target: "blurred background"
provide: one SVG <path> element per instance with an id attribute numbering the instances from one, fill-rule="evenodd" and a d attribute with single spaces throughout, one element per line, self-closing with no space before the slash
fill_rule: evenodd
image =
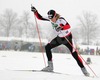
<path id="1" fill-rule="evenodd" d="M 100 13 L 100 1 L 98 0 L 57 0 L 52 0 L 54 1 L 48 0 L 0 0 L 0 50 L 11 50 L 20 51 L 37 52 L 41 52 L 40 43 L 38 36 L 37 30 L 36 29 L 36 25 L 33 13 L 31 11 L 31 4 L 36 7 L 40 14 L 44 16 L 47 16 L 47 11 L 51 9 L 53 9 L 67 20 L 71 26 L 71 30 L 73 35 L 73 39 L 77 49 L 79 50 L 80 54 L 95 55 L 100 55 Z M 45 22 L 37 20 L 40 34 L 42 45 L 44 49 L 44 46 L 53 39 L 56 35 L 54 31 L 51 26 L 50 22 Z M 66 49 L 66 47 L 61 45 L 61 46 L 58 47 L 52 50 L 53 52 L 58 53 L 69 53 L 68 49 Z"/>

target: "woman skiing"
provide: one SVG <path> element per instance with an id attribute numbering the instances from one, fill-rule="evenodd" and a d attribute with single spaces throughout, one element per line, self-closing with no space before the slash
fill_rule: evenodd
<path id="1" fill-rule="evenodd" d="M 57 13 L 56 12 L 55 10 L 49 10 L 47 14 L 49 16 L 46 18 L 42 17 L 38 12 L 36 8 L 33 6 L 31 8 L 32 13 L 33 11 L 35 15 L 39 20 L 50 21 L 54 30 L 56 31 L 57 35 L 52 41 L 45 46 L 46 53 L 48 61 L 48 66 L 42 69 L 42 71 L 51 71 L 49 72 L 53 71 L 53 67 L 52 54 L 51 49 L 52 49 L 62 44 L 66 46 L 70 51 L 73 57 L 77 62 L 82 71 L 85 76 L 89 76 L 89 74 L 86 69 L 85 66 L 84 66 L 82 61 L 80 57 L 79 57 L 77 52 L 75 52 L 77 51 L 73 49 L 72 44 L 73 46 L 72 38 L 72 34 L 70 30 L 70 26 L 68 22 L 62 17 Z M 68 41 L 64 38 L 66 37 L 68 40 Z M 72 45 L 70 45 L 71 42 Z"/>

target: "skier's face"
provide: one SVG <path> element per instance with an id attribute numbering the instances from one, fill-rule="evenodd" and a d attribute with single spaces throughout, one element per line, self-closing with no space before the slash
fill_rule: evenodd
<path id="1" fill-rule="evenodd" d="M 52 22 L 56 22 L 56 20 L 57 20 L 55 16 L 51 19 Z"/>

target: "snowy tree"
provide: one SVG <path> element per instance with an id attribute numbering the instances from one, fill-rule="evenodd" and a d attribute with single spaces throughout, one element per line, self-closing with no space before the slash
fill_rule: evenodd
<path id="1" fill-rule="evenodd" d="M 83 12 L 83 16 L 79 16 L 78 19 L 80 22 L 80 24 L 79 24 L 81 28 L 80 32 L 81 36 L 81 37 L 85 43 L 89 45 L 92 41 L 93 40 L 95 40 L 98 34 L 99 27 L 97 22 L 98 20 L 97 19 L 97 15 L 93 14 L 89 12 Z"/>
<path id="2" fill-rule="evenodd" d="M 21 17 L 22 23 L 24 28 L 24 32 L 26 36 L 27 38 L 28 36 L 28 29 L 30 25 L 29 21 L 30 17 L 29 12 L 25 11 L 24 11 L 23 15 Z"/>
<path id="3" fill-rule="evenodd" d="M 20 20 L 21 24 L 21 28 L 23 28 L 23 35 L 25 35 L 27 37 L 34 37 L 32 38 L 36 37 L 36 25 L 33 25 L 36 23 L 33 21 L 31 21 L 30 13 L 28 11 L 24 11 L 23 15 L 22 15 Z"/>
<path id="4" fill-rule="evenodd" d="M 10 9 L 6 9 L 4 13 L 1 15 L 0 20 L 0 24 L 2 28 L 4 33 L 2 34 L 6 34 L 3 36 L 9 37 L 11 33 L 11 31 L 16 24 L 17 20 L 17 14 Z"/>

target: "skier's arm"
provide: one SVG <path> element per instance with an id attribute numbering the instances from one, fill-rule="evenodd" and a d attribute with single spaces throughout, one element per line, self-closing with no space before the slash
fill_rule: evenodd
<path id="1" fill-rule="evenodd" d="M 34 12 L 35 16 L 40 20 L 49 21 L 51 20 L 45 18 L 40 15 L 35 7 L 31 6 L 31 11 Z"/>
<path id="2" fill-rule="evenodd" d="M 59 25 L 61 26 L 63 30 L 71 28 L 70 27 L 70 26 L 67 22 L 65 25 L 61 24 Z"/>
<path id="3" fill-rule="evenodd" d="M 70 26 L 68 22 L 63 18 L 61 16 L 61 22 L 60 26 L 62 27 L 62 30 L 65 30 L 70 28 Z"/>
<path id="4" fill-rule="evenodd" d="M 35 15 L 39 20 L 50 21 L 50 20 L 43 17 L 37 12 L 39 11 L 35 12 Z"/>

